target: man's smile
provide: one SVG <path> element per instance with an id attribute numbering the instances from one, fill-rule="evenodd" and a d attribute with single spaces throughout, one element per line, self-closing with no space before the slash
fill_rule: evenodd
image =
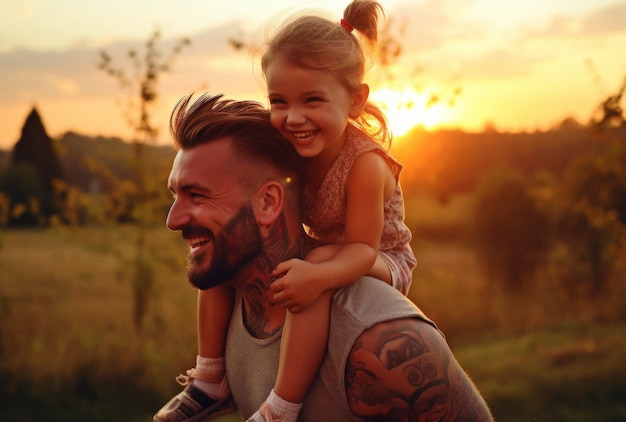
<path id="1" fill-rule="evenodd" d="M 206 246 L 212 243 L 214 239 L 214 237 L 212 233 L 205 230 L 201 231 L 197 229 L 191 229 L 187 231 L 183 230 L 182 237 L 186 242 L 188 246 L 190 255 L 194 255 L 198 253 Z"/>
<path id="2" fill-rule="evenodd" d="M 211 241 L 211 238 L 207 237 L 198 237 L 200 238 L 186 239 L 186 240 L 190 250 L 190 252 L 193 252 L 199 249 Z"/>

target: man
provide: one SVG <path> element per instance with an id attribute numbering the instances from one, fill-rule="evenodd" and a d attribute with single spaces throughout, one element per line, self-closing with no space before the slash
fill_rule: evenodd
<path id="1" fill-rule="evenodd" d="M 285 309 L 273 303 L 270 288 L 272 271 L 278 263 L 293 258 L 303 258 L 315 245 L 302 229 L 299 206 L 301 182 L 297 155 L 269 123 L 269 113 L 256 103 L 228 101 L 205 95 L 190 106 L 191 96 L 180 102 L 172 117 L 171 130 L 179 149 L 169 177 L 169 186 L 175 198 L 166 221 L 170 230 L 179 230 L 189 245 L 188 280 L 199 289 L 219 288 L 227 283 L 237 291 L 226 346 L 226 371 L 235 402 L 243 418 L 248 418 L 265 400 L 274 384 L 279 359 L 280 337 L 285 319 Z M 492 419 L 486 404 L 455 359 L 438 329 L 419 309 L 393 288 L 367 276 L 338 291 L 333 298 L 330 335 L 326 357 L 300 412 L 299 421 L 397 420 L 402 421 L 487 421 Z M 169 412 L 185 413 L 189 407 L 195 408 L 187 420 L 197 420 L 193 414 L 199 409 L 207 419 L 224 412 L 226 403 L 205 399 L 190 385 L 162 409 L 165 421 Z"/>

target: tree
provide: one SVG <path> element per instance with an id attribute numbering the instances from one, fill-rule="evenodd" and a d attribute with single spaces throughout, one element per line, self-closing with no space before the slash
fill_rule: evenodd
<path id="1" fill-rule="evenodd" d="M 572 256 L 570 267 L 578 269 L 571 274 L 563 274 L 569 281 L 587 285 L 586 293 L 596 295 L 604 290 L 607 282 L 617 268 L 626 268 L 626 122 L 621 104 L 626 87 L 626 74 L 621 85 L 615 94 L 609 96 L 598 105 L 592 117 L 589 125 L 595 141 L 604 143 L 605 147 L 600 154 L 583 156 L 573 163 L 566 174 L 562 191 L 563 206 L 560 221 L 560 237 L 567 241 L 569 252 Z"/>
<path id="2" fill-rule="evenodd" d="M 626 90 L 626 74 L 622 83 L 615 95 L 610 95 L 598 105 L 591 119 L 592 126 L 601 129 L 609 127 L 618 127 L 623 126 L 626 122 L 621 105 L 621 101 Z"/>
<path id="3" fill-rule="evenodd" d="M 137 224 L 136 255 L 134 263 L 133 285 L 134 299 L 133 321 L 138 332 L 142 330 L 144 317 L 147 311 L 153 277 L 152 268 L 146 256 L 146 241 L 147 225 L 150 214 L 149 207 L 149 200 L 151 193 L 146 183 L 146 164 L 144 148 L 145 143 L 153 142 L 157 134 L 157 129 L 152 122 L 152 109 L 158 97 L 158 83 L 162 74 L 170 71 L 173 61 L 180 53 L 184 47 L 191 43 L 186 37 L 176 43 L 168 55 L 164 56 L 158 45 L 162 35 L 159 30 L 155 30 L 145 43 L 145 50 L 142 55 L 132 48 L 126 54 L 131 63 L 131 77 L 124 67 L 115 66 L 112 57 L 105 51 L 100 51 L 100 61 L 98 68 L 116 80 L 122 90 L 128 92 L 128 100 L 125 111 L 126 119 L 135 132 L 133 143 L 135 151 L 135 175 L 136 191 L 135 220 Z"/>
<path id="4" fill-rule="evenodd" d="M 532 277 L 537 269 L 546 261 L 550 246 L 549 220 L 546 214 L 541 211 L 520 173 L 509 168 L 494 171 L 486 176 L 479 186 L 476 201 L 473 208 L 473 222 L 477 257 L 487 275 L 503 282 L 506 289 L 512 291 L 520 291 Z"/>
<path id="5" fill-rule="evenodd" d="M 65 178 L 53 141 L 47 133 L 37 110 L 34 106 L 26 119 L 22 129 L 20 138 L 13 148 L 7 176 L 11 180 L 4 189 L 11 201 L 11 208 L 17 207 L 25 212 L 19 212 L 11 218 L 12 223 L 29 224 L 38 224 L 47 222 L 53 215 L 62 215 L 63 193 L 58 190 Z M 23 176 L 25 180 L 18 180 Z"/>

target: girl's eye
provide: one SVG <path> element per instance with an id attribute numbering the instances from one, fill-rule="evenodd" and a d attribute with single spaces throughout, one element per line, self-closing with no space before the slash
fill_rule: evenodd
<path id="1" fill-rule="evenodd" d="M 270 104 L 270 105 L 274 105 L 285 104 L 285 100 L 273 98 L 269 100 Z"/>
<path id="2" fill-rule="evenodd" d="M 307 102 L 319 102 L 323 101 L 321 97 L 309 97 L 308 99 L 307 97 Z"/>

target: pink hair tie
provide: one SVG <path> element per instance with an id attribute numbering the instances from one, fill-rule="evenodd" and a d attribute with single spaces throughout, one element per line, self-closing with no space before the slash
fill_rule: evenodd
<path id="1" fill-rule="evenodd" d="M 350 32 L 354 31 L 353 30 L 353 27 L 347 20 L 343 19 L 340 20 L 340 25 Z"/>

